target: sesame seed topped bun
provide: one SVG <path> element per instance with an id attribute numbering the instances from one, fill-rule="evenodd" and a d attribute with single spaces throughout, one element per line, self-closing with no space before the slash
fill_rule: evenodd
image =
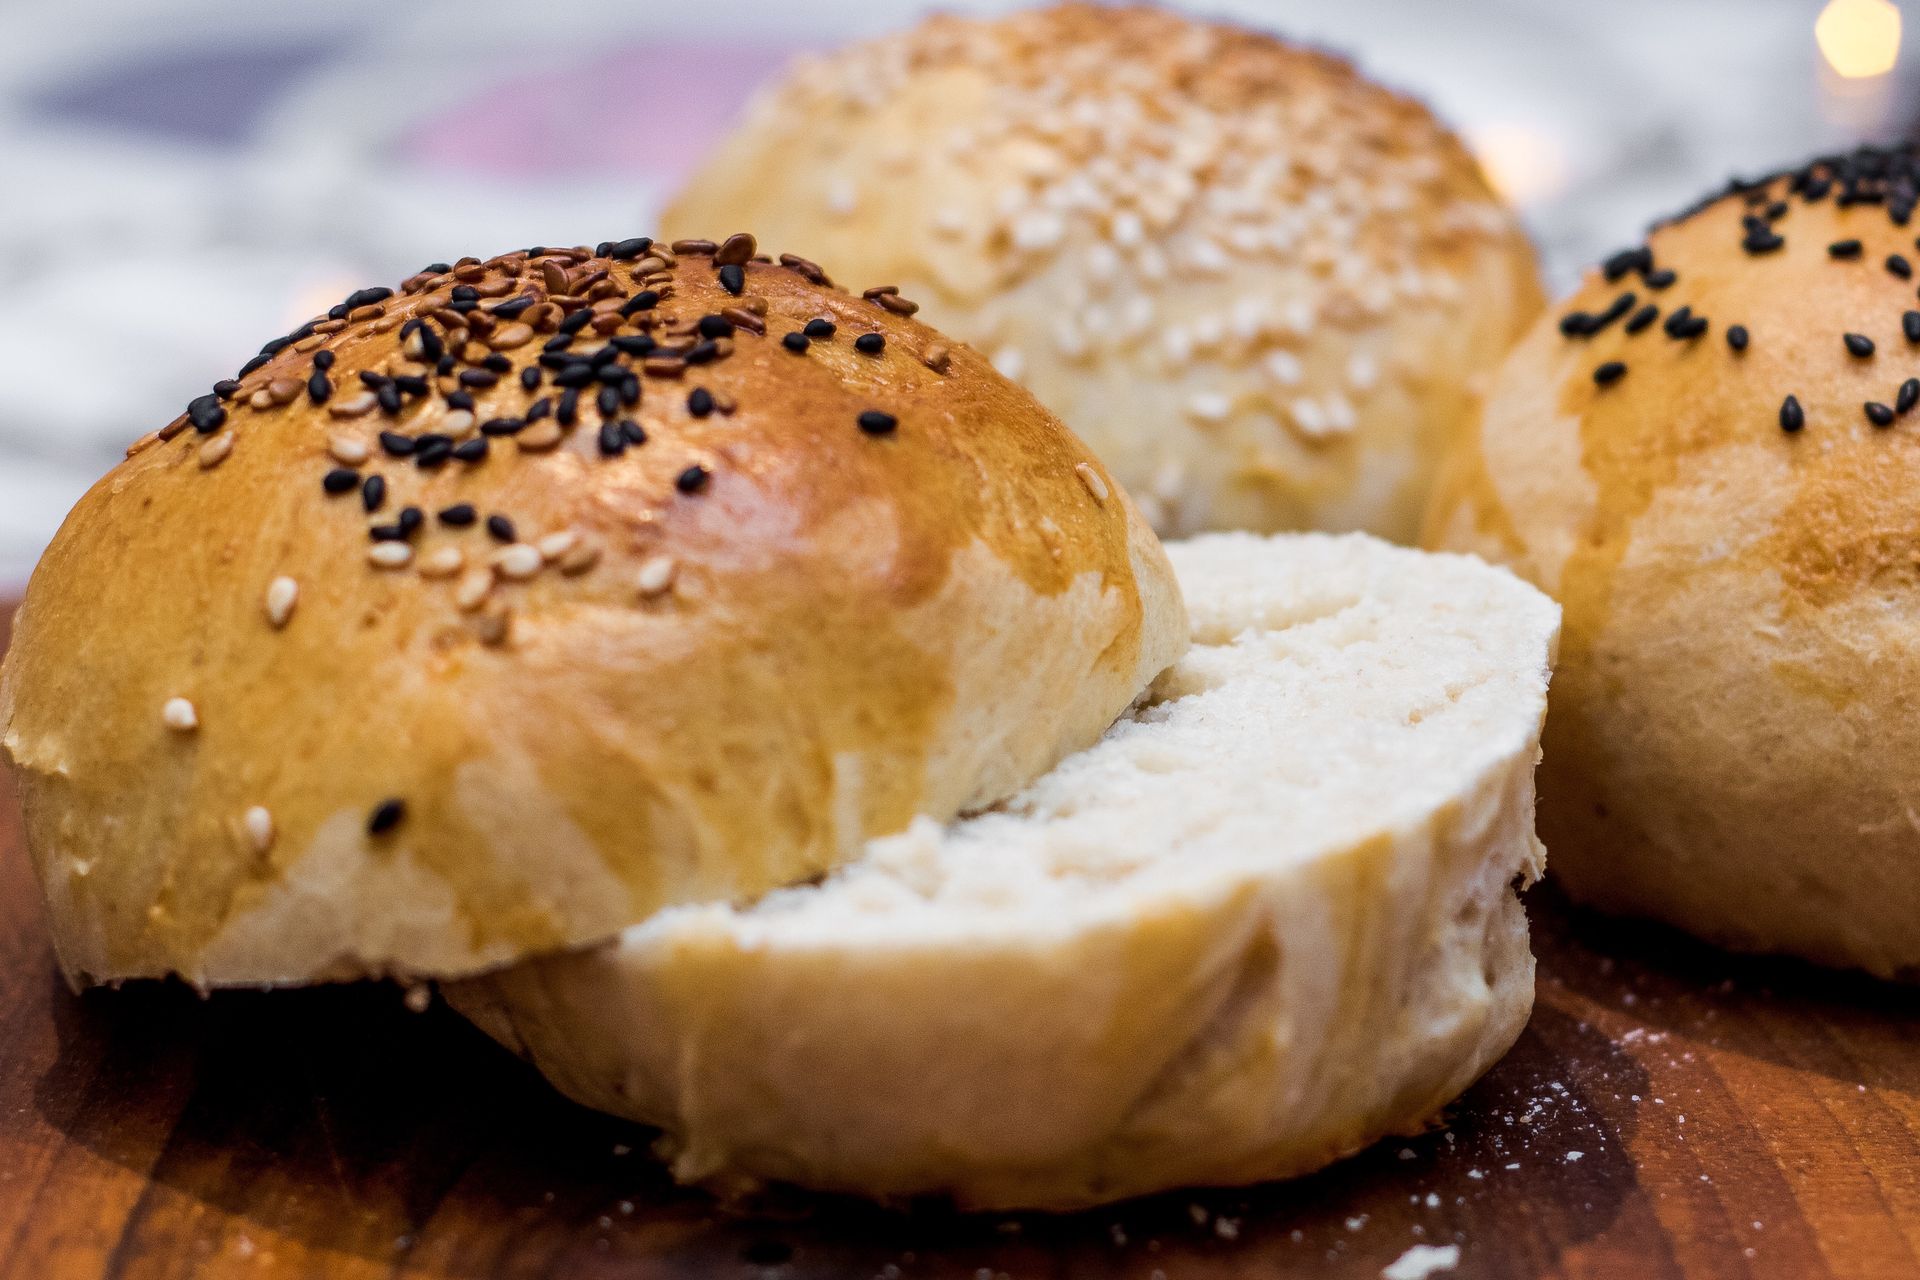
<path id="1" fill-rule="evenodd" d="M 1912 762 L 1920 753 L 1920 520 L 1920 319 L 1913 268 L 1920 161 L 1905 147 L 1822 158 L 1790 172 L 1736 185 L 1605 261 L 1553 315 L 1541 319 L 1498 373 L 1481 426 L 1446 462 L 1430 516 L 1427 541 L 1507 564 L 1564 603 L 1565 635 L 1546 736 L 1539 817 L 1556 876 L 1574 895 L 1611 909 L 1662 919 L 1735 947 L 1784 952 L 1889 976 L 1920 974 L 1920 803 L 1913 798 Z"/>
<path id="2" fill-rule="evenodd" d="M 821 874 L 883 834 L 994 802 L 1095 738 L 1185 646 L 1186 619 L 1162 551 L 1118 484 L 1063 425 L 977 355 L 906 316 L 892 293 L 866 299 L 835 289 L 809 261 L 760 257 L 751 236 L 721 242 L 635 240 L 434 265 L 394 290 L 366 289 L 267 348 L 167 427 L 146 437 L 76 506 L 32 579 L 0 681 L 0 747 L 13 765 L 62 963 L 77 983 L 176 973 L 201 985 L 459 974 L 602 939 L 672 903 L 744 899 Z"/>
<path id="3" fill-rule="evenodd" d="M 662 217 L 668 229 L 732 222 L 779 241 L 806 244 L 835 271 L 898 284 L 944 330 L 977 346 L 1066 420 L 1101 455 L 1164 534 L 1216 528 L 1358 528 L 1406 541 L 1415 534 L 1437 454 L 1474 404 L 1477 383 L 1541 304 L 1532 250 L 1467 153 L 1424 107 L 1364 80 L 1345 61 L 1243 30 L 1147 9 L 1073 4 L 986 20 L 938 16 L 909 31 L 804 63 L 756 106 Z"/>

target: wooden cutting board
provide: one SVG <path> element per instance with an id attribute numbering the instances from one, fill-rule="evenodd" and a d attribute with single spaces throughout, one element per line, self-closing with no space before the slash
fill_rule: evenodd
<path id="1" fill-rule="evenodd" d="M 1458 1277 L 1920 1277 L 1920 991 L 1718 954 L 1662 931 L 1587 917 L 1537 890 L 1531 902 L 1540 967 L 1538 1008 L 1521 1042 L 1454 1110 L 1446 1129 L 1381 1146 L 1310 1180 L 1243 1191 L 1177 1194 L 1067 1218 L 904 1214 L 791 1193 L 736 1211 L 671 1185 L 647 1155 L 647 1132 L 574 1107 L 442 1006 L 411 1014 L 394 988 L 375 986 L 200 998 L 174 985 L 72 996 L 56 975 L 10 792 L 0 780 L 0 1280 L 187 1277 L 738 1278 L 744 1280 L 1323 1277 L 1376 1277 L 1415 1245 L 1459 1246 Z"/>

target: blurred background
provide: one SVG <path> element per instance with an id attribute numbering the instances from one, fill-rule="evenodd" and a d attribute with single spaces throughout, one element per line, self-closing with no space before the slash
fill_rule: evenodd
<path id="1" fill-rule="evenodd" d="M 563 6 L 504 5 L 482 0 L 331 0 L 323 6 L 216 0 L 7 0 L 0 8 L 0 268 L 7 282 L 0 341 L 0 595 L 17 589 L 70 503 L 140 434 L 163 423 L 260 345 L 363 284 L 396 282 L 428 261 L 544 243 L 590 242 L 648 232 L 653 211 L 754 89 L 797 53 L 907 24 L 927 9 L 997 12 L 1011 3 L 728 0 L 704 5 L 578 0 Z M 1900 7 L 1888 0 L 1446 0 L 1215 0 L 1182 5 L 1344 51 L 1376 78 L 1425 98 L 1468 139 L 1498 187 L 1522 208 L 1557 290 L 1573 282 L 1582 265 L 1733 173 L 1761 172 L 1823 150 L 1906 135 L 1920 113 L 1913 58 L 1901 59 Z"/>

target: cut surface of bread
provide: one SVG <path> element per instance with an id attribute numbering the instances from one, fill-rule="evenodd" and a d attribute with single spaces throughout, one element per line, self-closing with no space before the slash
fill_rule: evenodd
<path id="1" fill-rule="evenodd" d="M 775 891 L 750 904 L 671 907 L 600 948 L 537 959 L 447 988 L 453 1003 L 583 1103 L 660 1126 L 677 1177 L 726 1185 L 770 1179 L 894 1200 L 936 1194 L 968 1207 L 1069 1209 L 1181 1185 L 1242 1183 L 1307 1172 L 1390 1133 L 1416 1131 L 1511 1046 L 1532 1006 L 1532 960 L 1516 887 L 1540 874 L 1531 785 L 1559 610 L 1539 592 L 1475 559 L 1402 550 L 1364 536 L 1223 534 L 1168 546 L 1191 613 L 1194 646 L 1098 744 L 1070 757 L 1001 806 L 942 826 L 923 819 L 817 884 Z"/>

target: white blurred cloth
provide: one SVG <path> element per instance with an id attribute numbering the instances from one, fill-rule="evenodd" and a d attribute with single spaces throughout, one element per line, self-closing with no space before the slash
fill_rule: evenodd
<path id="1" fill-rule="evenodd" d="M 582 0 L 540 21 L 464 1 L 337 0 L 326 6 L 247 5 L 221 0 L 11 0 L 0 59 L 0 257 L 9 284 L 0 335 L 0 593 L 18 585 L 69 505 L 133 438 L 163 422 L 270 338 L 364 283 L 391 283 L 434 258 L 643 233 L 685 152 L 726 128 L 728 109 L 791 48 L 824 46 L 908 21 L 924 6 L 731 0 L 720 31 L 714 10 Z M 1558 288 L 1598 253 L 1635 239 L 1646 222 L 1739 170 L 1755 171 L 1849 142 L 1864 118 L 1836 119 L 1819 90 L 1810 6 L 1791 0 L 1634 0 L 1590 7 L 1545 0 L 1343 0 L 1229 0 L 1202 8 L 1347 52 L 1376 77 L 1425 98 L 1460 129 L 1527 213 Z M 596 113 L 609 100 L 637 116 L 628 127 Z M 1004 2 L 940 6 L 1003 10 Z"/>

